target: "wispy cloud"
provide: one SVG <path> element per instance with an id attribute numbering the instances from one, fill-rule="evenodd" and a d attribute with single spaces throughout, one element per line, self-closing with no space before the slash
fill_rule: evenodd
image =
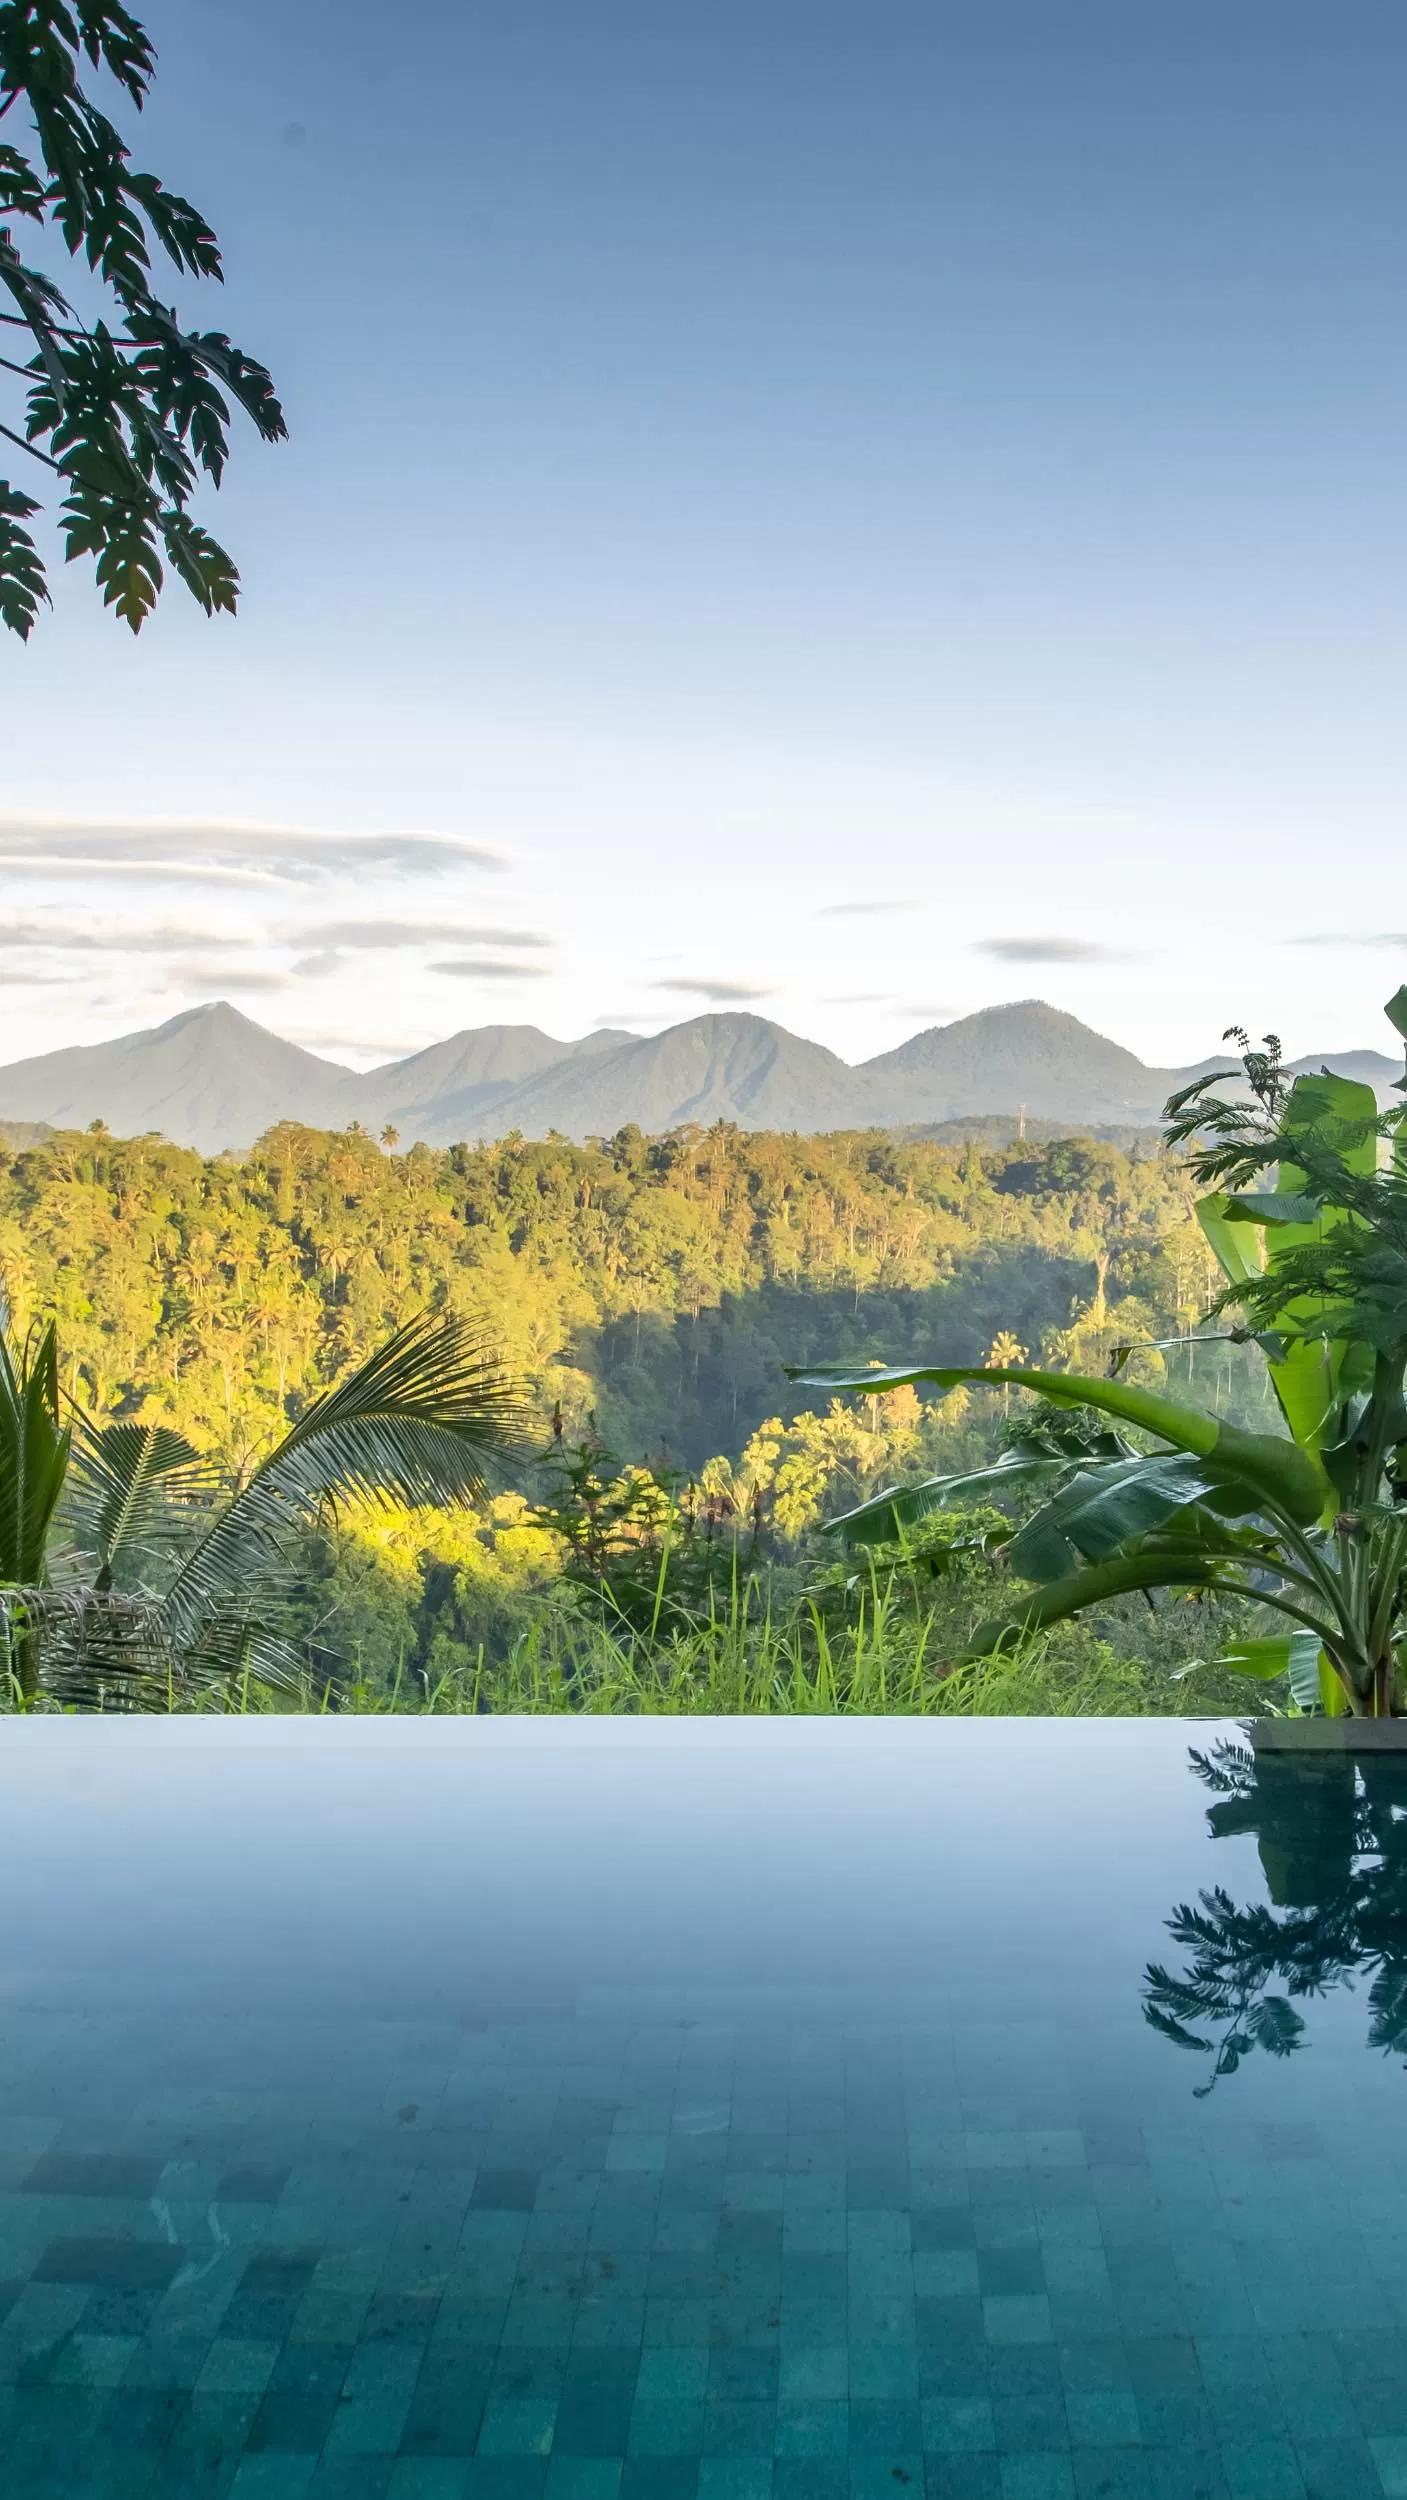
<path id="1" fill-rule="evenodd" d="M 554 944 L 551 936 L 541 931 L 438 920 L 381 919 L 323 921 L 300 927 L 295 934 L 297 943 L 323 949 L 376 951 L 427 946 L 499 947 L 511 950 L 542 951 Z"/>
<path id="2" fill-rule="evenodd" d="M 881 1006 L 893 1008 L 895 1002 L 887 993 L 866 992 L 827 995 L 821 1003 L 833 1006 Z"/>
<path id="3" fill-rule="evenodd" d="M 374 873 L 396 876 L 445 874 L 457 869 L 496 870 L 506 865 L 501 853 L 456 837 L 407 832 L 334 833 L 235 823 L 44 820 L 0 815 L 0 865 L 14 874 L 79 874 L 258 886 L 326 883 Z"/>
<path id="4" fill-rule="evenodd" d="M 436 961 L 428 967 L 432 972 L 449 977 L 490 981 L 512 981 L 547 977 L 548 967 L 535 962 L 515 963 L 484 957 L 466 957 Z"/>
<path id="5" fill-rule="evenodd" d="M 974 941 L 974 951 L 1001 962 L 1046 965 L 1129 962 L 1138 959 L 1133 950 L 1111 947 L 1094 941 L 1056 936 L 1027 935 L 1023 936 L 996 936 Z"/>
<path id="6" fill-rule="evenodd" d="M 773 994 L 768 988 L 724 978 L 671 976 L 650 982 L 650 988 L 700 997 L 717 1004 L 742 1004 L 763 999 Z"/>
<path id="7" fill-rule="evenodd" d="M 289 967 L 295 978 L 324 978 L 342 969 L 358 950 L 378 951 L 449 946 L 516 951 L 528 955 L 549 951 L 553 941 L 540 931 L 445 921 L 324 921 L 274 932 L 169 923 L 118 922 L 41 908 L 28 916 L 0 915 L 0 958 L 31 954 L 63 956 L 139 955 L 146 958 L 201 956 L 238 957 L 259 949 L 265 961 L 293 946 L 307 949 Z M 236 972 L 205 960 L 197 967 L 176 965 L 184 973 L 232 982 Z M 286 977 L 271 968 L 267 981 L 251 971 L 241 976 L 248 987 L 274 987 Z M 542 965 L 525 963 L 516 969 L 525 975 L 542 972 Z M 515 968 L 511 963 L 497 967 L 500 977 L 510 977 Z"/>
<path id="8" fill-rule="evenodd" d="M 1400 951 L 1407 950 L 1407 933 L 1384 931 L 1362 931 L 1358 932 L 1315 932 L 1291 938 L 1288 942 L 1296 946 L 1320 948 L 1374 948 Z"/>
<path id="9" fill-rule="evenodd" d="M 187 960 L 175 961 L 163 974 L 161 986 L 166 989 L 177 988 L 186 993 L 196 990 L 207 996 L 222 994 L 226 991 L 271 994 L 282 992 L 294 986 L 294 978 L 291 972 L 267 966 L 233 964 L 220 960 Z"/>
<path id="10" fill-rule="evenodd" d="M 861 917 L 888 914 L 915 908 L 910 898 L 856 898 L 816 907 L 815 917 Z"/>
<path id="11" fill-rule="evenodd" d="M 53 914 L 30 918 L 0 917 L 0 952 L 129 953 L 148 955 L 178 952 L 199 947 L 242 948 L 255 942 L 245 933 L 167 924 L 130 925 L 95 922 L 90 918 L 75 919 Z"/>

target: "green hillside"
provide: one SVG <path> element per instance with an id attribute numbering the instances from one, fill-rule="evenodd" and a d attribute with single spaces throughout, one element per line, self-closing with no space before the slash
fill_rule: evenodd
<path id="1" fill-rule="evenodd" d="M 1181 1175 L 1161 1157 L 1090 1140 L 955 1145 L 862 1132 L 807 1139 L 715 1129 L 651 1139 L 631 1129 L 594 1148 L 554 1140 L 385 1155 L 370 1138 L 282 1125 L 243 1160 L 208 1160 L 159 1140 L 64 1133 L 0 1153 L 0 1267 L 17 1317 L 55 1310 L 79 1395 L 101 1412 L 159 1412 L 211 1445 L 234 1452 L 313 1393 L 415 1307 L 444 1305 L 483 1315 L 535 1389 L 544 1423 L 556 1403 L 573 1429 L 595 1408 L 611 1441 L 632 1458 L 667 1445 L 686 1467 L 740 1448 L 759 1422 L 788 1405 L 782 1363 L 928 1352 L 955 1360 L 978 1353 L 1003 1329 L 1034 1350 L 1056 1341 L 1099 1297 L 1116 1334 L 1162 1334 L 1194 1311 L 1209 1279 Z"/>
<path id="2" fill-rule="evenodd" d="M 554 1140 L 386 1154 L 368 1135 L 287 1125 L 272 1130 L 246 1158 L 207 1159 L 159 1140 L 70 1131 L 0 1148 L 0 1274 L 18 1326 L 56 1314 L 71 1396 L 90 1412 L 171 1422 L 236 1466 L 416 1309 L 446 1309 L 482 1320 L 532 1390 L 535 1455 L 481 1514 L 350 1516 L 307 1555 L 301 1623 L 311 1665 L 377 1693 L 419 1692 L 514 1656 L 578 1656 L 558 1606 L 578 1565 L 653 1574 L 662 1539 L 693 1541 L 694 1596 L 702 1603 L 731 1555 L 760 1571 L 806 1651 L 812 1590 L 845 1571 L 811 1533 L 825 1517 L 898 1477 L 983 1456 L 1003 1430 L 1005 1399 L 959 1393 L 922 1403 L 911 1390 L 818 1411 L 784 1379 L 786 1362 L 982 1358 L 1001 1339 L 1068 1367 L 1098 1367 L 1113 1346 L 1191 1327 L 1213 1284 L 1181 1171 L 1153 1147 L 1080 1137 L 949 1143 L 864 1130 L 809 1139 L 716 1127 L 651 1138 L 631 1127 L 592 1147 Z M 1145 1663 L 1149 1627 L 1138 1617 L 1111 1689 L 1102 1652 L 1054 1668 L 1027 1707 L 1059 1707 L 1060 1677 L 1091 1676 L 1102 1707 L 1170 1706 L 1178 1689 Z M 1244 1408 L 1250 1368 L 1235 1350 L 1212 1343 L 1175 1362 L 1196 1394 Z M 914 1693 L 929 1691 L 923 1643 L 900 1631 L 897 1645 Z M 518 1707 L 563 1688 L 556 1668 L 514 1688 Z M 698 1707 L 717 1707 L 717 1647 L 710 1643 Z M 626 1708 L 612 1646 L 601 1686 Z M 1165 1356 L 1145 1351 L 1133 1363 L 1160 1377 Z"/>

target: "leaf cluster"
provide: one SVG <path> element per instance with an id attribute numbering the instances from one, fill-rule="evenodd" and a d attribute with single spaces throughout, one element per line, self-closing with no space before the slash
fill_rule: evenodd
<path id="1" fill-rule="evenodd" d="M 1288 1758 L 1259 1758 L 1245 1745 L 1223 1745 L 1210 1756 L 1193 1753 L 1193 1767 L 1218 1798 L 1208 1817 L 1214 1838 L 1252 1833 L 1258 1840 L 1272 1900 L 1239 1905 L 1220 1885 L 1175 1908 L 1166 1924 L 1186 1960 L 1179 1971 L 1151 1962 L 1144 1977 L 1143 2008 L 1148 2023 L 1177 2046 L 1212 2059 L 1202 2098 L 1255 2048 L 1282 2059 L 1303 2045 L 1306 2025 L 1297 2004 L 1368 1978 L 1368 2045 L 1384 2053 L 1407 2055 L 1407 1767 L 1400 1757 L 1318 1759 L 1307 1769 Z"/>
<path id="2" fill-rule="evenodd" d="M 0 1619 L 12 1687 L 24 1704 L 46 1697 L 88 1703 L 219 1696 L 244 1677 L 285 1692 L 298 1689 L 300 1667 L 283 1622 L 308 1528 L 346 1504 L 464 1506 L 483 1499 L 492 1469 L 523 1446 L 519 1390 L 494 1353 L 465 1321 L 416 1317 L 312 1405 L 244 1476 L 232 1479 L 167 1425 L 61 1419 L 55 1328 L 51 1322 L 28 1349 L 0 1342 Z"/>
<path id="3" fill-rule="evenodd" d="M 26 385 L 22 431 L 0 423 L 0 434 L 54 473 L 62 483 L 60 521 L 67 558 L 91 557 L 105 603 L 137 632 L 154 606 L 169 568 L 208 614 L 235 609 L 240 577 L 227 551 L 191 514 L 191 499 L 202 477 L 218 488 L 227 462 L 233 409 L 239 408 L 266 442 L 282 440 L 288 430 L 269 373 L 220 331 L 189 328 L 157 291 L 154 257 L 182 276 L 219 283 L 223 273 L 217 239 L 201 212 L 151 173 L 136 167 L 120 130 L 80 83 L 84 62 L 111 78 L 136 110 L 145 102 L 154 68 L 154 50 L 142 26 L 115 0 L 0 0 L 0 300 L 0 347 L 12 336 L 17 355 L 0 354 L 0 368 Z M 0 478 L 0 624 L 27 640 L 50 593 L 31 527 L 39 507 L 32 497 Z M 21 240 L 35 228 L 58 239 L 73 260 L 84 262 L 112 310 L 89 320 Z"/>

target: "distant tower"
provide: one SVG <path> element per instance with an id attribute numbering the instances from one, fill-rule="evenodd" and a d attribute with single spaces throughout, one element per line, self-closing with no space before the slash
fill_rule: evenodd
<path id="1" fill-rule="evenodd" d="M 1017 1132 L 1018 1140 L 1024 1140 L 1026 1132 L 1026 1107 L 1023 1102 L 1018 1109 L 1018 1127 Z"/>

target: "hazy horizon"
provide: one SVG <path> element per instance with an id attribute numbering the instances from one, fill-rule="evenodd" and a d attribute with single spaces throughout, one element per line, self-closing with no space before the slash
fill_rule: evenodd
<path id="1" fill-rule="evenodd" d="M 487 1015 L 476 1022 L 446 1029 L 401 1051 L 378 1052 L 366 1047 L 357 1049 L 335 1038 L 308 1038 L 285 1026 L 274 1007 L 264 1011 L 236 1000 L 213 996 L 193 1002 L 148 1025 L 117 1029 L 90 1036 L 86 1047 L 164 1028 L 222 1006 L 266 1032 L 356 1074 L 371 1074 L 397 1061 L 453 1040 L 460 1034 L 504 1027 L 536 1031 L 548 1039 L 570 1045 L 619 1028 L 624 1039 L 648 1040 L 702 1018 L 726 1015 L 755 1018 L 798 1040 L 832 1050 L 832 1044 L 756 1007 L 716 1005 L 661 1019 L 658 1023 L 616 1027 L 613 1019 L 599 1016 L 578 1032 L 560 1031 L 530 1016 Z M 1053 1001 L 1031 994 L 991 1000 L 959 1017 L 935 1018 L 897 1035 L 876 1052 L 849 1057 L 841 1050 L 834 1054 L 847 1065 L 859 1065 L 925 1033 L 981 1017 L 1055 1006 Z M 1233 1064 L 1237 1052 L 1216 1033 L 1201 1047 L 1170 1061 L 1143 1060 L 1154 1073 L 1175 1072 L 1217 1056 Z M 1384 1031 L 1352 1043 L 1323 1045 L 1332 1052 L 1368 1051 L 1391 1063 L 1391 1033 Z M 1071 1009 L 1056 1009 L 1102 1039 L 1143 1059 L 1133 1045 Z M 1313 1055 L 1315 1044 L 1300 1046 L 1281 1036 L 1287 1061 Z M 27 1059 L 75 1046 L 61 1040 L 39 1051 L 16 1054 Z"/>

